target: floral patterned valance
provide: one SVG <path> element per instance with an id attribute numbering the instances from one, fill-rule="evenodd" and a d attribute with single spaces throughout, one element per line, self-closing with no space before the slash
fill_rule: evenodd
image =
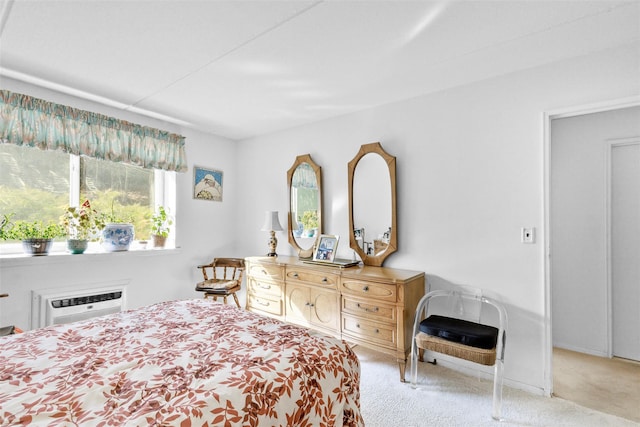
<path id="1" fill-rule="evenodd" d="M 49 150 L 60 150 L 73 154 L 152 168 L 181 172 L 187 171 L 187 164 L 184 140 L 183 136 L 156 129 L 135 124 L 111 117 L 50 102 L 40 99 L 6 90 L 0 90 L 0 142 Z"/>

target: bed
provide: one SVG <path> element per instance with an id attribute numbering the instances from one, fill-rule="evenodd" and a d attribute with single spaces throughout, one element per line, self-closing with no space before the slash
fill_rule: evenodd
<path id="1" fill-rule="evenodd" d="M 162 303 L 66 325 L 58 325 L 0 338 L 0 425 L 23 425 L 140 426 L 144 425 L 213 426 L 363 426 L 359 405 L 360 366 L 356 355 L 343 341 L 309 330 L 208 300 L 198 299 Z"/>

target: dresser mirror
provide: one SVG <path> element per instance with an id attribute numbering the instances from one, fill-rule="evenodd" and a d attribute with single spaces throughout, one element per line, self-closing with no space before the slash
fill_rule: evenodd
<path id="1" fill-rule="evenodd" d="M 290 206 L 288 218 L 288 242 L 297 250 L 299 258 L 311 258 L 316 240 L 322 232 L 322 183 L 321 168 L 311 158 L 309 154 L 296 156 L 294 164 L 287 172 Z"/>
<path id="2" fill-rule="evenodd" d="M 348 164 L 349 209 L 350 247 L 358 253 L 365 265 L 376 266 L 381 266 L 386 258 L 397 249 L 396 202 L 396 159 L 383 150 L 380 142 L 362 145 L 356 156 Z"/>

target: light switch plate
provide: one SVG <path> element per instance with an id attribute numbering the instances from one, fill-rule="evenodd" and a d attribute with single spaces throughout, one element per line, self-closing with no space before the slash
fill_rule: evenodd
<path id="1" fill-rule="evenodd" d="M 524 243 L 530 244 L 535 243 L 535 227 L 529 227 L 531 228 L 524 227 L 522 228 L 521 229 L 521 242 Z"/>

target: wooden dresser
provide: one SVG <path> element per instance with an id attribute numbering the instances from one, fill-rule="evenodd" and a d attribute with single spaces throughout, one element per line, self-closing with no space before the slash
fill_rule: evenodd
<path id="1" fill-rule="evenodd" d="M 380 267 L 362 266 L 341 269 L 336 267 L 305 263 L 295 257 L 280 256 L 276 257 L 246 257 L 247 285 L 247 310 L 259 313 L 328 333 L 352 343 L 362 345 L 395 356 L 399 365 L 401 382 L 405 380 L 406 361 L 411 349 L 412 331 L 416 306 L 425 292 L 425 277 L 423 272 Z"/>

